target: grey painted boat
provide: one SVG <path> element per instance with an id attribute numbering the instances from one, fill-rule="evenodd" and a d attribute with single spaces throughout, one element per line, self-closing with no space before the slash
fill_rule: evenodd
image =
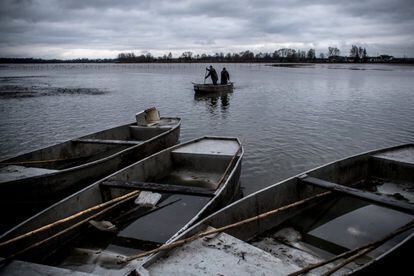
<path id="1" fill-rule="evenodd" d="M 201 275 L 205 273 L 211 275 L 286 275 L 302 269 L 310 264 L 319 262 L 382 238 L 401 226 L 412 222 L 414 217 L 414 144 L 409 144 L 366 153 L 334 162 L 280 182 L 237 201 L 204 219 L 169 242 L 192 236 L 209 228 L 217 229 L 299 201 L 330 190 L 334 192 L 303 204 L 277 212 L 260 220 L 255 220 L 214 235 L 192 241 L 167 253 L 161 252 L 147 258 L 138 270 L 141 275 Z M 414 230 L 411 228 L 402 232 L 375 249 L 351 262 L 336 272 L 336 275 L 350 274 L 363 275 L 370 273 L 381 274 L 387 272 L 404 274 L 412 269 L 411 258 L 412 254 Z M 333 264 L 329 264 L 310 271 L 310 275 L 320 275 L 332 268 Z M 344 260 L 334 261 L 335 265 Z"/>
<path id="2" fill-rule="evenodd" d="M 231 82 L 229 83 L 224 85 L 220 84 L 215 85 L 211 84 L 198 84 L 194 83 L 194 89 L 195 93 L 212 93 L 229 92 L 233 92 L 233 83 Z"/>
<path id="3" fill-rule="evenodd" d="M 14 225 L 35 214 L 42 209 L 80 189 L 89 185 L 95 181 L 158 151 L 176 144 L 179 138 L 181 120 L 179 118 L 161 117 L 155 108 L 151 108 L 136 114 L 136 122 L 127 124 L 95 133 L 55 145 L 37 150 L 4 160 L 0 161 L 0 215 L 2 219 L 0 234 Z"/>
<path id="4" fill-rule="evenodd" d="M 0 257 L 6 257 L 33 244 L 48 238 L 86 218 L 86 223 L 50 240 L 43 244 L 18 256 L 16 260 L 0 268 L 0 273 L 15 275 L 35 270 L 42 274 L 48 273 L 52 275 L 68 273 L 68 269 L 80 273 L 86 272 L 101 275 L 113 274 L 121 275 L 134 269 L 139 264 L 134 261 L 126 265 L 117 264 L 120 255 L 128 255 L 134 252 L 154 248 L 178 235 L 196 222 L 234 200 L 238 187 L 243 151 L 238 138 L 214 137 L 203 137 L 164 150 L 127 167 L 91 185 L 50 207 L 15 227 L 0 237 Z M 51 223 L 104 203 L 134 191 L 139 191 L 138 198 L 134 197 L 108 212 L 91 221 L 89 216 L 103 209 L 104 207 L 92 212 L 6 246 L 1 244 L 5 241 Z M 151 206 L 143 205 L 141 196 L 159 200 Z M 111 231 L 100 229 L 109 226 Z"/>

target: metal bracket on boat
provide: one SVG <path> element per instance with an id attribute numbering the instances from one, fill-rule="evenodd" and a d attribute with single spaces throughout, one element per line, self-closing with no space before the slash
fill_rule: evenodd
<path id="1" fill-rule="evenodd" d="M 307 174 L 303 174 L 297 177 L 301 180 L 303 180 L 307 177 L 309 176 Z"/>

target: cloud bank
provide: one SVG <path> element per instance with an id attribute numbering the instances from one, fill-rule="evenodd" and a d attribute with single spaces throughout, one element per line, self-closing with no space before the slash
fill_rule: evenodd
<path id="1" fill-rule="evenodd" d="M 335 46 L 341 49 L 341 54 L 347 55 L 352 44 L 356 44 L 367 48 L 369 55 L 386 54 L 414 57 L 414 3 L 410 0 L 364 0 L 354 1 L 299 0 L 281 1 L 213 0 L 169 1 L 159 0 L 121 1 L 101 0 L 87 1 L 29 0 L 2 0 L 0 4 L 0 57 L 32 57 L 69 59 L 82 57 L 93 58 L 114 58 L 120 52 L 151 53 L 156 56 L 172 52 L 176 57 L 184 51 L 191 51 L 195 53 L 238 52 L 249 49 L 255 52 L 272 52 L 279 48 L 288 47 L 304 50 L 314 48 L 319 52 L 326 53 L 328 46 Z"/>

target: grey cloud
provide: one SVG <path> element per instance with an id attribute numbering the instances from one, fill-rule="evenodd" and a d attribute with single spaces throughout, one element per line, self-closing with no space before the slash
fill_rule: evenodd
<path id="1" fill-rule="evenodd" d="M 301 47 L 317 47 L 319 51 L 324 51 L 328 44 L 346 47 L 353 43 L 363 43 L 369 49 L 380 52 L 385 51 L 395 55 L 407 54 L 413 56 L 414 6 L 411 1 L 401 0 L 394 1 L 378 0 L 358 1 L 354 0 L 337 2 L 325 0 L 309 1 L 305 0 L 277 1 L 264 0 L 256 1 L 241 0 L 153 1 L 118 1 L 104 0 L 86 1 L 30 0 L 22 1 L 2 0 L 0 4 L 0 56 L 40 56 L 48 52 L 47 47 L 56 49 L 49 52 L 55 55 L 73 49 L 79 49 L 120 51 L 129 50 L 154 51 L 189 50 L 197 52 L 228 51 L 236 51 L 244 49 L 274 51 L 276 47 L 290 45 Z M 348 49 L 341 49 L 345 54 Z"/>

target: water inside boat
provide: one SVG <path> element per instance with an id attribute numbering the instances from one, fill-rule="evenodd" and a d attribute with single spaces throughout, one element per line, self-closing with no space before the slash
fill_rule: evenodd
<path id="1" fill-rule="evenodd" d="M 115 232 L 109 232 L 101 231 L 93 227 L 89 227 L 77 238 L 68 244 L 59 248 L 56 252 L 40 262 L 44 264 L 83 271 L 82 267 L 90 263 L 90 255 L 84 252 L 94 252 L 99 255 L 114 255 L 112 256 L 132 254 L 152 249 L 165 242 L 178 231 L 200 211 L 211 198 L 207 197 L 173 194 L 167 194 L 163 193 L 162 198 L 155 208 L 129 208 L 124 211 L 105 218 L 118 228 Z M 95 264 L 97 267 L 105 265 L 103 263 Z M 112 263 L 117 263 L 113 259 Z"/>
<path id="2" fill-rule="evenodd" d="M 272 247 L 268 248 L 269 243 L 277 247 L 280 244 L 288 244 L 293 250 L 298 248 L 303 251 L 322 259 L 331 257 L 380 239 L 400 227 L 408 223 L 414 219 L 412 215 L 368 203 L 362 200 L 349 197 L 343 197 L 339 199 L 333 199 L 307 210 L 299 215 L 292 218 L 283 224 L 274 229 L 268 231 L 259 237 L 253 240 L 252 244 L 272 253 Z M 405 232 L 369 253 L 369 257 L 375 257 L 387 251 L 413 232 L 414 230 Z M 364 263 L 371 259 L 366 257 Z M 289 238 L 292 236 L 296 237 L 293 239 Z"/>

